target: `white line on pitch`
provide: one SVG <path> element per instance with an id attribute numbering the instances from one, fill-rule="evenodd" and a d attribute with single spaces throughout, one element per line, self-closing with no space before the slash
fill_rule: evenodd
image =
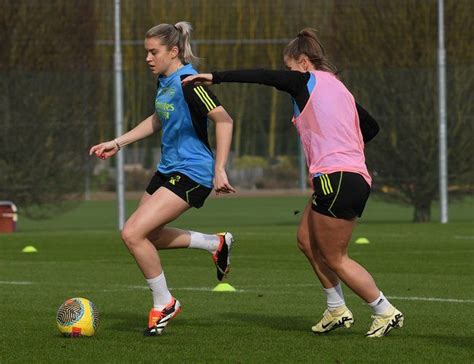
<path id="1" fill-rule="evenodd" d="M 455 238 L 453 239 L 469 240 L 474 240 L 474 236 L 467 236 L 457 235 L 453 237 Z"/>
<path id="2" fill-rule="evenodd" d="M 387 296 L 387 298 L 396 300 L 419 301 L 445 302 L 456 303 L 474 303 L 474 300 L 464 299 L 447 298 L 427 297 L 415 297 L 411 296 L 407 297 L 399 296 Z M 256 293 L 263 292 L 261 293 L 269 292 L 264 290 L 260 291 L 256 290 L 256 288 L 268 288 L 268 286 L 245 286 L 244 289 L 235 287 L 237 292 L 248 293 Z M 174 287 L 169 290 L 196 291 L 202 291 L 206 292 L 212 291 L 212 287 Z M 315 284 L 287 284 L 286 285 L 282 285 L 279 287 L 315 287 Z M 123 286 L 124 290 L 133 289 L 147 290 L 150 288 L 143 286 Z M 121 289 L 109 289 L 111 290 L 104 289 L 100 292 L 118 291 Z M 272 293 L 278 293 L 278 291 L 272 291 Z M 248 288 L 255 288 L 253 289 L 247 289 Z"/>
<path id="3" fill-rule="evenodd" d="M 456 303 L 474 303 L 474 300 L 450 298 L 426 297 L 422 297 L 410 296 L 406 297 L 402 296 L 387 296 L 387 298 L 396 300 L 417 301 L 445 302 Z M 117 288 L 105 289 L 91 289 L 79 290 L 77 291 L 94 292 L 115 292 L 131 290 L 149 290 L 149 287 L 138 285 L 116 285 Z M 261 286 L 255 285 L 257 286 L 247 286 L 244 288 L 254 288 L 252 289 L 246 289 L 236 288 L 236 292 L 246 292 L 248 293 L 269 292 L 264 290 L 260 291 L 255 290 L 259 288 L 265 289 L 270 287 L 262 285 Z M 169 290 L 198 291 L 212 291 L 212 287 L 174 287 Z M 34 282 L 24 281 L 0 281 L 0 284 L 11 285 L 29 285 L 34 284 Z M 278 287 L 316 287 L 316 284 L 286 284 L 285 285 L 281 285 Z M 278 291 L 273 291 L 271 292 L 278 293 Z"/>
<path id="4" fill-rule="evenodd" d="M 425 297 L 407 297 L 391 296 L 387 296 L 387 298 L 397 300 L 419 301 L 435 301 L 444 302 L 465 303 L 474 303 L 474 300 L 455 299 L 453 298 L 445 298 Z"/>

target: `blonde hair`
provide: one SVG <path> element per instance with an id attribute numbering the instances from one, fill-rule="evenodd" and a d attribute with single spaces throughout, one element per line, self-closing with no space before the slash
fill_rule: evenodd
<path id="1" fill-rule="evenodd" d="M 299 32 L 296 38 L 289 42 L 284 49 L 283 55 L 298 60 L 301 55 L 306 55 L 316 69 L 330 72 L 337 75 L 337 68 L 328 60 L 323 47 L 316 34 L 316 30 L 311 28 L 305 28 Z"/>
<path id="2" fill-rule="evenodd" d="M 196 66 L 199 61 L 199 58 L 193 54 L 190 42 L 190 35 L 193 29 L 190 23 L 182 20 L 174 25 L 170 24 L 159 24 L 149 29 L 146 33 L 145 38 L 152 38 L 156 37 L 160 39 L 163 45 L 167 46 L 169 50 L 176 45 L 179 51 L 178 58 L 185 64 L 190 63 Z"/>

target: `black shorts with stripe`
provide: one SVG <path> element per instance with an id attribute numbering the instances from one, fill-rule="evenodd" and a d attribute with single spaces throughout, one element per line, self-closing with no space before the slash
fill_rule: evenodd
<path id="1" fill-rule="evenodd" d="M 370 187 L 362 176 L 356 173 L 339 171 L 329 174 L 318 174 L 313 179 L 313 185 L 314 189 L 312 207 L 313 210 L 324 215 L 336 218 L 349 219 L 361 216 L 370 193 Z"/>
<path id="2" fill-rule="evenodd" d="M 166 175 L 157 171 L 152 178 L 146 189 L 146 192 L 151 195 L 161 187 L 164 187 L 171 191 L 181 198 L 191 206 L 197 208 L 201 208 L 212 190 L 196 182 L 184 174 L 179 172 L 174 172 Z"/>

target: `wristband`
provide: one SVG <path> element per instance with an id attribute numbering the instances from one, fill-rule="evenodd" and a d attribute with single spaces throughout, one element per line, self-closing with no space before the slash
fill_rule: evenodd
<path id="1" fill-rule="evenodd" d="M 114 138 L 114 142 L 116 146 L 118 151 L 121 149 L 121 148 L 117 140 L 115 139 Z"/>

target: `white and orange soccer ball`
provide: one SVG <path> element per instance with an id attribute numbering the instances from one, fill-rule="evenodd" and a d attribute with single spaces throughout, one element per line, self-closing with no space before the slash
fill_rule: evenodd
<path id="1" fill-rule="evenodd" d="M 67 300 L 59 307 L 56 318 L 57 326 L 60 332 L 65 336 L 72 337 L 93 336 L 97 330 L 99 325 L 99 315 L 98 311 L 92 302 L 84 298 L 71 298 Z"/>

